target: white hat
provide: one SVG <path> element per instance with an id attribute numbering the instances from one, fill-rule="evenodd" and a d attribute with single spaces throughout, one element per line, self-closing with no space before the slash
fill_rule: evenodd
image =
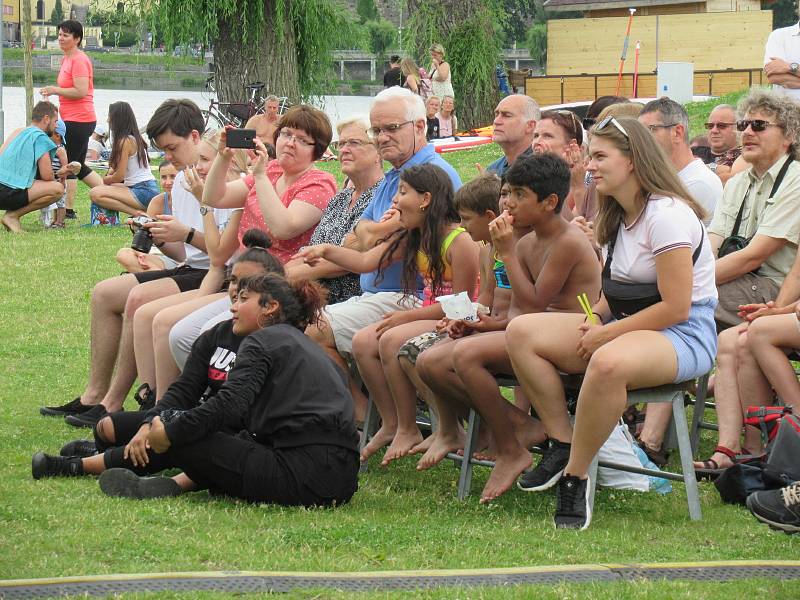
<path id="1" fill-rule="evenodd" d="M 106 136 L 107 134 L 106 128 L 101 124 L 97 124 L 95 128 L 94 133 L 97 134 L 101 136 Z"/>

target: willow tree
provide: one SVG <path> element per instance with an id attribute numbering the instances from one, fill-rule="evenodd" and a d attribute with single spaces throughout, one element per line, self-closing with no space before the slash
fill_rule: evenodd
<path id="1" fill-rule="evenodd" d="M 432 43 L 441 43 L 445 48 L 447 62 L 451 65 L 452 81 L 455 93 L 460 126 L 470 128 L 484 125 L 492 120 L 493 111 L 499 98 L 499 93 L 495 75 L 495 68 L 501 58 L 500 37 L 497 33 L 504 17 L 500 0 L 407 0 L 409 15 L 408 30 L 411 46 L 426 68 L 429 64 L 428 49 Z"/>
<path id="2" fill-rule="evenodd" d="M 154 0 L 150 6 L 151 27 L 162 36 L 167 47 L 193 43 L 213 45 L 215 61 L 215 82 L 219 97 L 227 101 L 245 101 L 245 85 L 253 81 L 263 81 L 269 93 L 287 96 L 295 102 L 302 97 L 318 95 L 328 91 L 333 78 L 332 54 L 336 41 L 348 32 L 350 27 L 346 11 L 336 0 L 199 0 L 188 2 L 184 0 Z"/>

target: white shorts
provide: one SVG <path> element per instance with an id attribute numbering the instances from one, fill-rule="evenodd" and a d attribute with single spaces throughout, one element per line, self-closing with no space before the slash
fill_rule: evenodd
<path id="1" fill-rule="evenodd" d="M 341 354 L 352 354 L 352 340 L 356 332 L 380 320 L 384 314 L 395 311 L 412 309 L 420 306 L 421 302 L 418 298 L 398 292 L 380 292 L 376 293 L 365 293 L 359 296 L 354 296 L 343 302 L 324 307 L 324 315 L 332 329 L 337 349 Z"/>

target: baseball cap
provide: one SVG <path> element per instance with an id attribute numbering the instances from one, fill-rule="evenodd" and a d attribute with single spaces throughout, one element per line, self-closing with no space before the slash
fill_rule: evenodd
<path id="1" fill-rule="evenodd" d="M 55 128 L 55 132 L 59 134 L 63 142 L 66 138 L 66 127 L 64 121 L 58 118 Z"/>
<path id="2" fill-rule="evenodd" d="M 106 128 L 101 124 L 97 124 L 93 133 L 103 136 L 107 135 L 107 133 Z"/>

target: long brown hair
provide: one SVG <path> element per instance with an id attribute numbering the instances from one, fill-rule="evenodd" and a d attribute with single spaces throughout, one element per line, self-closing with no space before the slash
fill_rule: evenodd
<path id="1" fill-rule="evenodd" d="M 147 151 L 147 146 L 140 133 L 132 107 L 126 102 L 120 101 L 109 104 L 108 118 L 113 140 L 112 151 L 109 160 L 109 167 L 116 170 L 121 156 L 122 147 L 129 137 L 133 138 L 136 148 L 137 161 L 142 168 L 149 166 Z"/>
<path id="2" fill-rule="evenodd" d="M 627 133 L 627 137 L 611 123 L 599 131 L 595 126 L 591 131 L 592 138 L 606 138 L 624 155 L 630 159 L 633 165 L 633 174 L 636 178 L 641 192 L 640 202 L 643 207 L 650 194 L 673 197 L 685 202 L 702 221 L 706 216 L 704 209 L 691 195 L 680 179 L 673 165 L 647 128 L 635 119 L 629 118 L 615 119 Z M 598 211 L 594 227 L 596 240 L 600 244 L 607 244 L 616 233 L 624 217 L 624 210 L 612 195 L 605 195 L 598 192 Z"/>

